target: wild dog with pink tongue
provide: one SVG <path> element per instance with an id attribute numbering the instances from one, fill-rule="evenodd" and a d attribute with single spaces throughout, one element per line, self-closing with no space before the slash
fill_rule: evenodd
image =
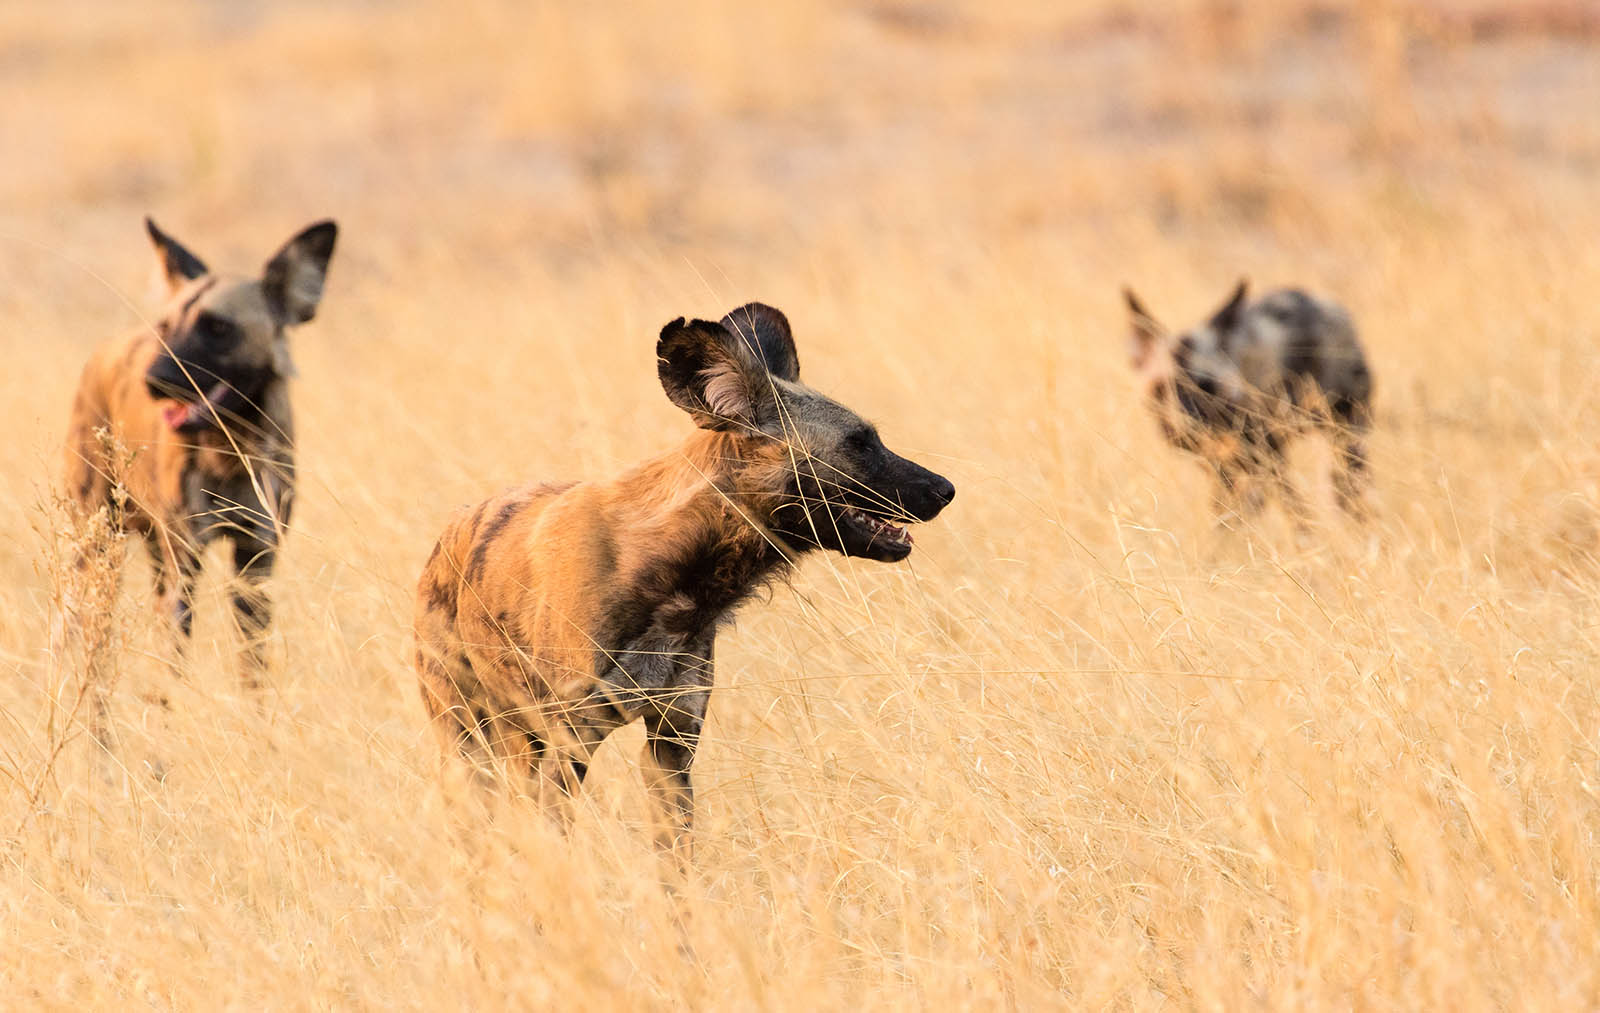
<path id="1" fill-rule="evenodd" d="M 234 615 L 246 641 L 247 679 L 254 681 L 262 666 L 261 644 L 269 623 L 270 605 L 262 585 L 271 572 L 290 511 L 294 479 L 293 430 L 287 387 L 293 371 L 288 350 L 290 329 L 314 318 L 338 232 L 333 221 L 317 222 L 294 236 L 252 277 L 213 273 L 203 261 L 147 219 L 146 228 L 155 250 L 168 301 L 153 325 L 97 348 L 84 369 L 71 412 L 65 462 L 68 495 L 85 515 L 111 503 L 118 478 L 128 496 L 120 514 L 125 530 L 143 536 L 154 561 L 158 602 L 184 638 L 191 630 L 190 593 L 204 547 L 217 537 L 230 540 L 239 584 L 233 596 Z M 121 447 L 111 446 L 100 433 L 108 433 Z"/>

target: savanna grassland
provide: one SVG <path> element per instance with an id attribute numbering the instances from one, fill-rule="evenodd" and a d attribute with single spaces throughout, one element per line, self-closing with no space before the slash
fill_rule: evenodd
<path id="1" fill-rule="evenodd" d="M 769 3 L 63 3 L 0 6 L 0 428 L 0 1006 L 141 1008 L 940 1007 L 1590 1008 L 1600 1003 L 1600 402 L 1600 13 L 1592 3 L 1390 5 Z M 721 637 L 717 694 L 696 769 L 700 805 L 693 870 L 675 879 L 652 853 L 634 728 L 602 747 L 568 838 L 518 807 L 464 824 L 445 801 L 408 658 L 412 585 L 449 512 L 523 479 L 599 476 L 674 445 L 690 428 L 656 383 L 653 337 L 671 317 L 713 317 L 755 298 L 789 313 L 807 380 L 877 421 L 889 445 L 951 476 L 960 494 L 899 567 L 815 556 Z M 301 486 L 274 591 L 280 606 L 268 687 L 241 687 L 217 556 L 200 587 L 195 645 L 181 675 L 168 666 L 140 553 L 100 613 L 110 684 L 106 751 L 91 737 L 81 671 L 49 647 L 69 537 L 54 493 L 69 398 L 88 350 L 151 314 L 146 212 L 216 266 L 252 271 L 295 229 L 326 214 L 343 227 L 321 313 L 294 336 Z M 1321 445 L 1297 447 L 1296 471 L 1318 508 L 1308 536 L 1271 511 L 1245 533 L 1213 531 L 1203 469 L 1166 448 L 1135 397 L 1118 286 L 1131 282 L 1173 324 L 1199 319 L 1240 275 L 1337 296 L 1360 323 L 1378 382 L 1371 523 L 1358 528 L 1332 511 Z"/>

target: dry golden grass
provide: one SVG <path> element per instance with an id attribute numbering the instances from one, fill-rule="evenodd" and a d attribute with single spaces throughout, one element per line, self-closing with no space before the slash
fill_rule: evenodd
<path id="1" fill-rule="evenodd" d="M 0 992 L 5 1005 L 337 1008 L 974 1006 L 1584 1008 L 1600 1004 L 1600 703 L 1596 697 L 1600 457 L 1597 53 L 1589 4 L 1543 3 L 1522 22 L 1471 2 L 1257 10 L 1194 1 L 1142 16 L 1136 4 L 661 3 L 516 6 L 464 0 L 449 5 L 24 3 L 0 8 L 0 315 L 8 376 L 0 466 Z M 719 685 L 697 771 L 701 803 L 693 874 L 669 893 L 649 845 L 633 730 L 604 747 L 570 839 L 521 811 L 452 829 L 407 659 L 411 585 L 448 511 L 522 478 L 600 475 L 670 446 L 687 427 L 654 383 L 652 338 L 667 318 L 718 313 L 754 297 L 791 314 L 808 380 L 878 420 L 890 444 L 950 474 L 961 493 L 900 568 L 817 557 L 721 638 Z M 304 222 L 328 213 L 345 227 L 321 317 L 296 337 L 302 492 L 275 590 L 280 605 L 271 688 L 245 693 L 234 676 L 223 585 L 207 574 L 188 674 L 168 670 L 141 562 L 125 582 L 107 753 L 69 711 L 80 676 L 47 649 L 57 586 L 51 488 L 72 385 L 91 345 L 138 322 L 149 264 L 138 221 L 146 210 L 215 264 L 248 269 Z M 1356 532 L 1332 517 L 1303 543 L 1273 514 L 1246 541 L 1212 535 L 1200 468 L 1166 451 L 1133 400 L 1116 287 L 1132 281 L 1169 320 L 1198 316 L 1241 274 L 1336 294 L 1362 323 L 1379 382 L 1374 524 Z M 1317 447 L 1300 464 L 1323 504 Z"/>

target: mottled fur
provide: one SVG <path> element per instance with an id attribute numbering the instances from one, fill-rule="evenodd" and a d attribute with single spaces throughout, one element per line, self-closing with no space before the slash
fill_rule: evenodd
<path id="1" fill-rule="evenodd" d="M 800 555 L 816 547 L 886 561 L 902 560 L 911 550 L 910 537 L 893 522 L 932 519 L 955 495 L 950 482 L 890 452 L 860 417 L 799 382 L 799 364 L 786 318 L 775 309 L 752 303 L 717 322 L 676 320 L 663 329 L 656 351 L 663 390 L 700 426 L 680 447 L 610 480 L 524 487 L 460 512 L 450 522 L 421 574 L 415 605 L 416 663 L 426 706 L 448 752 L 463 754 L 480 770 L 533 779 L 533 792 L 559 810 L 583 778 L 595 747 L 615 729 L 641 718 L 648 733 L 642 768 L 665 817 L 663 840 L 682 841 L 692 816 L 690 769 L 711 692 L 715 633 L 761 586 L 785 573 Z"/>
<path id="2" fill-rule="evenodd" d="M 1345 309 L 1297 290 L 1277 290 L 1250 304 L 1243 280 L 1225 304 L 1202 324 L 1174 336 L 1158 323 L 1131 291 L 1123 292 L 1130 313 L 1132 362 L 1144 386 L 1145 399 L 1169 444 L 1202 457 L 1214 469 L 1218 517 L 1258 511 L 1265 501 L 1263 478 L 1276 488 L 1286 508 L 1300 518 L 1305 512 L 1286 472 L 1285 450 L 1295 437 L 1312 428 L 1326 433 L 1335 448 L 1333 484 L 1341 508 L 1355 516 L 1364 513 L 1363 493 L 1368 481 L 1365 441 L 1372 422 L 1373 380 L 1352 321 Z"/>
<path id="3" fill-rule="evenodd" d="M 229 539 L 240 584 L 233 601 L 236 618 L 247 639 L 251 679 L 260 667 L 259 645 L 270 620 L 270 605 L 262 584 L 270 574 L 290 509 L 294 482 L 293 427 L 287 388 L 290 369 L 286 330 L 313 317 L 336 236 L 334 223 L 321 222 L 299 233 L 271 258 L 257 279 L 212 274 L 198 257 L 146 220 L 169 300 L 154 324 L 97 348 L 84 368 L 69 421 L 64 464 L 68 494 L 81 510 L 93 511 L 108 503 L 115 469 L 129 494 L 123 524 L 146 540 L 154 559 L 159 602 L 185 638 L 191 626 L 190 594 L 203 548 L 218 537 Z M 108 428 L 132 454 L 126 468 L 114 469 L 95 430 Z"/>

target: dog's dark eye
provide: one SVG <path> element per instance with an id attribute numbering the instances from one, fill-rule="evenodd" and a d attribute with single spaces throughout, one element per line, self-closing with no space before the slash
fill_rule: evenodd
<path id="1" fill-rule="evenodd" d="M 868 426 L 851 432 L 844 440 L 845 447 L 850 451 L 863 454 L 870 454 L 881 444 L 876 432 Z"/>
<path id="2" fill-rule="evenodd" d="M 209 314 L 202 314 L 198 319 L 195 326 L 197 333 L 208 348 L 219 353 L 229 351 L 242 340 L 242 333 L 237 325 L 227 319 Z"/>

